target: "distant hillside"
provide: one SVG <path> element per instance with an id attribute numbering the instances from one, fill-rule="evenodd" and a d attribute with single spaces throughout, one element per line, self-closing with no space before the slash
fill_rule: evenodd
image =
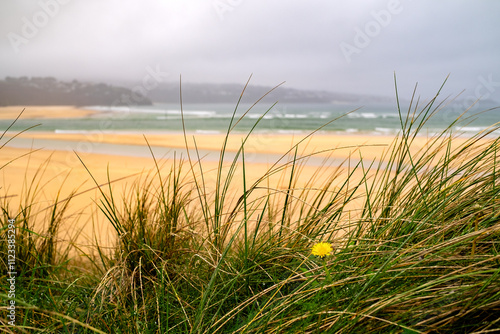
<path id="1" fill-rule="evenodd" d="M 349 94 L 324 91 L 302 90 L 283 87 L 279 87 L 266 97 L 266 101 L 285 103 L 331 103 L 340 104 L 393 103 L 393 98 L 365 95 Z M 183 102 L 190 103 L 236 103 L 241 93 L 244 86 L 240 84 L 221 84 L 199 83 L 182 83 Z M 179 83 L 161 83 L 155 89 L 148 91 L 148 96 L 153 102 L 172 103 L 179 103 Z M 243 102 L 247 102 L 252 103 L 256 101 L 269 91 L 273 87 L 257 86 L 248 86 L 243 97 Z M 133 87 L 136 84 L 130 84 L 125 86 Z"/>
<path id="2" fill-rule="evenodd" d="M 394 96 L 379 96 L 375 95 L 343 93 L 320 90 L 303 90 L 279 86 L 263 100 L 268 102 L 293 103 L 317 103 L 338 104 L 355 105 L 360 106 L 367 105 L 386 104 L 395 105 L 396 101 Z M 188 103 L 237 103 L 244 85 L 238 84 L 191 83 L 182 83 L 182 88 L 183 102 Z M 164 103 L 179 103 L 179 82 L 165 82 L 159 84 L 156 88 L 149 91 L 147 95 L 153 102 Z M 241 102 L 254 103 L 270 90 L 273 87 L 265 86 L 247 86 Z M 462 105 L 466 109 L 475 101 L 470 97 L 460 97 L 453 100 L 452 105 Z M 490 98 L 491 99 L 481 99 L 480 104 L 481 108 L 492 106 L 498 106 L 500 102 Z M 400 97 L 400 102 L 407 104 L 410 102 L 406 97 Z M 122 85 L 128 87 L 140 85 L 139 83 L 127 83 Z"/>
<path id="3" fill-rule="evenodd" d="M 8 77 L 0 82 L 0 105 L 21 105 L 25 106 L 30 105 L 73 105 L 77 106 L 94 105 L 152 105 L 151 100 L 144 96 L 133 92 L 127 88 L 113 86 L 102 83 L 84 83 L 74 80 L 70 82 L 62 82 L 50 77 L 40 78 L 36 77 L 30 78 L 25 77 L 17 78 Z"/>

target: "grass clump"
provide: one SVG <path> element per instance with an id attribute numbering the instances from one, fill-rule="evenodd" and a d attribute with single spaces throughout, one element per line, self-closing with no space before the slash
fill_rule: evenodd
<path id="1" fill-rule="evenodd" d="M 234 158 L 228 161 L 225 155 L 227 141 L 238 120 L 233 115 L 220 154 L 218 167 L 211 182 L 199 156 L 176 161 L 167 172 L 154 155 L 155 171 L 140 179 L 120 199 L 111 187 L 94 180 L 102 196 L 98 206 L 117 234 L 115 247 L 110 253 L 97 244 L 97 257 L 87 254 L 92 263 L 69 269 L 60 250 L 42 243 L 35 247 L 20 241 L 20 255 L 24 248 L 34 249 L 41 262 L 31 261 L 26 273 L 46 268 L 45 276 L 56 268 L 65 268 L 70 274 L 44 280 L 27 275 L 26 293 L 18 298 L 24 306 L 21 330 L 51 328 L 51 332 L 108 333 L 354 333 L 486 333 L 500 331 L 500 180 L 498 176 L 498 138 L 490 137 L 496 126 L 456 144 L 451 128 L 460 118 L 444 131 L 429 138 L 425 146 L 417 148 L 415 140 L 428 120 L 444 107 L 436 98 L 424 105 L 412 100 L 405 114 L 397 104 L 401 121 L 401 131 L 388 148 L 381 162 L 360 160 L 348 169 L 319 167 L 330 174 L 320 182 L 315 177 L 298 187 L 300 172 L 308 156 L 299 154 L 303 140 L 293 147 L 259 179 L 250 181 L 246 178 L 245 143 L 253 128 L 244 139 Z M 29 300 L 36 282 L 37 289 L 49 291 L 50 298 L 44 302 Z M 59 225 L 64 209 L 56 199 L 51 216 Z M 278 187 L 269 187 L 269 179 L 280 173 L 287 176 Z M 8 212 L 8 198 L 3 202 L 4 214 Z M 31 232 L 23 228 L 19 241 Z M 55 245 L 55 239 L 46 238 L 48 244 Z"/>

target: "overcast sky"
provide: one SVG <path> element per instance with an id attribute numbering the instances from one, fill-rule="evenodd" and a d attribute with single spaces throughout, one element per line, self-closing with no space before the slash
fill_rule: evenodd
<path id="1" fill-rule="evenodd" d="M 20 0 L 12 1 L 2 0 L 0 7 L 0 79 L 9 76 L 52 76 L 65 80 L 142 80 L 152 71 L 156 71 L 158 80 L 178 81 L 179 75 L 187 82 L 244 83 L 252 73 L 252 83 L 258 85 L 274 85 L 286 80 L 285 87 L 393 96 L 394 92 L 393 73 L 397 74 L 400 93 L 408 97 L 417 81 L 421 97 L 429 97 L 437 90 L 447 75 L 451 74 L 444 93 L 457 94 L 466 89 L 465 96 L 477 94 L 500 100 L 500 0 L 475 1 L 387 0 L 356 1 L 334 0 L 140 0 Z"/>

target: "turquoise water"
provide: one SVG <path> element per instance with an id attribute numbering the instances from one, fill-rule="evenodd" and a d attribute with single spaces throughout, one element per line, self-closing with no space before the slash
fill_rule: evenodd
<path id="1" fill-rule="evenodd" d="M 245 132 L 252 128 L 258 120 L 259 122 L 254 131 L 272 133 L 306 133 L 322 127 L 321 131 L 347 134 L 354 133 L 380 135 L 397 133 L 401 128 L 401 120 L 395 105 L 369 105 L 365 106 L 353 105 L 309 104 L 278 104 L 274 106 L 262 103 L 249 110 L 251 105 L 239 105 L 233 125 L 241 115 L 247 112 L 244 118 L 235 126 L 234 131 Z M 41 123 L 35 130 L 64 133 L 98 131 L 103 132 L 182 132 L 182 119 L 179 104 L 157 104 L 149 107 L 114 107 L 91 106 L 85 108 L 98 111 L 94 116 L 80 119 L 61 119 L 19 120 L 11 130 L 18 131 L 32 125 Z M 183 104 L 184 123 L 187 131 L 198 133 L 225 133 L 231 123 L 231 119 L 235 104 Z M 491 110 L 464 120 L 451 126 L 455 133 L 474 134 L 500 121 L 500 110 Z M 464 111 L 460 108 L 452 105 L 437 112 L 426 125 L 421 134 L 430 134 L 440 132 L 446 128 Z M 472 115 L 491 106 L 480 105 L 461 118 Z M 0 121 L 1 130 L 7 128 L 11 121 Z M 500 131 L 496 131 L 491 135 L 500 135 Z"/>

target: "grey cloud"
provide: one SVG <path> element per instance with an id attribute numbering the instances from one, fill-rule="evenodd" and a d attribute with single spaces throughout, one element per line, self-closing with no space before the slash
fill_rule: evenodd
<path id="1" fill-rule="evenodd" d="M 53 76 L 65 79 L 106 80 L 140 80 L 147 66 L 158 66 L 171 74 L 174 81 L 180 73 L 187 82 L 242 82 L 253 72 L 252 83 L 270 85 L 285 81 L 289 87 L 387 95 L 394 93 L 392 72 L 396 71 L 403 91 L 411 91 L 415 82 L 419 80 L 423 96 L 432 94 L 447 74 L 452 73 L 447 88 L 457 93 L 464 89 L 474 89 L 478 84 L 478 77 L 492 75 L 493 80 L 500 81 L 500 70 L 498 65 L 500 24 L 496 17 L 500 9 L 500 3 L 491 1 L 421 1 L 397 0 L 353 2 L 319 0 L 312 2 L 296 0 L 269 1 L 259 0 L 248 1 L 224 0 L 202 1 L 148 0 L 142 1 L 118 0 L 41 0 L 3 2 L 0 6 L 0 76 Z M 22 36 L 24 20 L 33 21 L 33 16 L 54 3 L 58 5 L 57 13 L 49 17 L 48 22 L 15 51 L 8 37 L 10 32 Z M 355 44 L 359 30 L 365 34 L 371 28 L 368 45 Z M 349 62 L 341 48 L 341 42 L 355 47 L 358 52 L 352 53 Z M 383 16 L 392 7 L 398 10 L 388 18 Z"/>

